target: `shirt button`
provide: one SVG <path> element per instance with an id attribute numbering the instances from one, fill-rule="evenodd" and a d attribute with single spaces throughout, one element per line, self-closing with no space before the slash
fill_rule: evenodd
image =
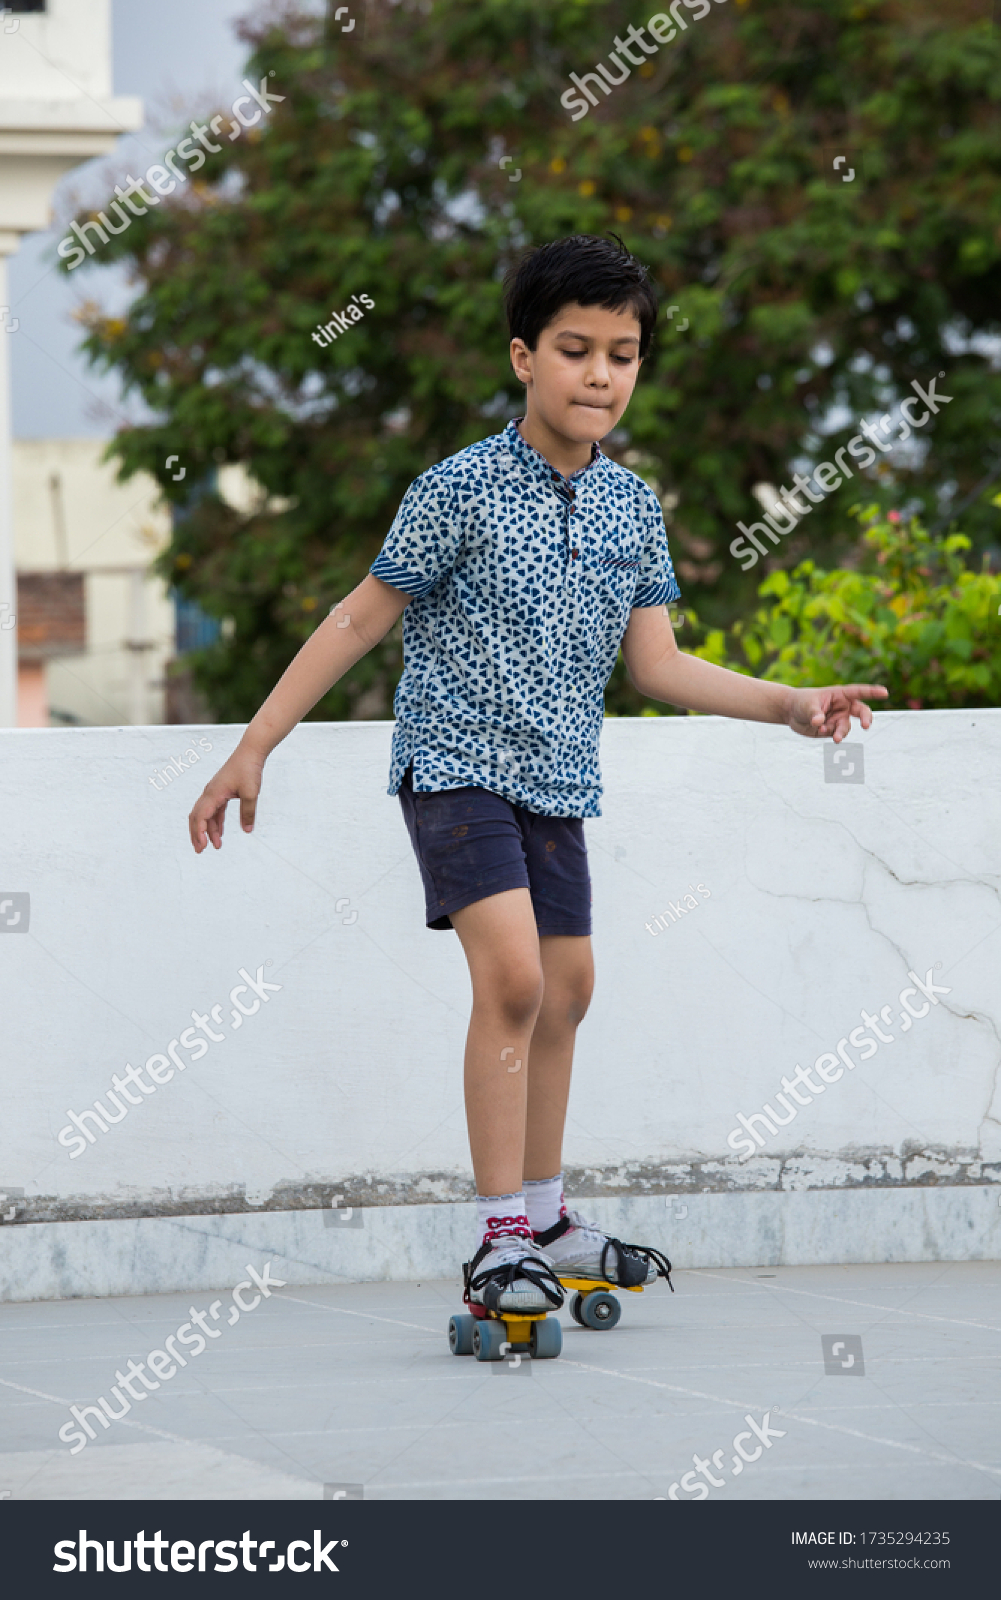
<path id="1" fill-rule="evenodd" d="M 574 559 L 579 559 L 579 550 L 576 548 L 574 548 L 571 553 Z"/>

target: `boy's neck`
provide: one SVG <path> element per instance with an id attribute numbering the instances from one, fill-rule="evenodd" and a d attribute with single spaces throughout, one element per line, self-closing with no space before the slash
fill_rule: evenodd
<path id="1" fill-rule="evenodd" d="M 542 420 L 528 407 L 524 418 L 516 423 L 520 436 L 566 478 L 575 471 L 587 466 L 591 461 L 594 447 L 591 442 L 577 442 L 559 433 Z"/>

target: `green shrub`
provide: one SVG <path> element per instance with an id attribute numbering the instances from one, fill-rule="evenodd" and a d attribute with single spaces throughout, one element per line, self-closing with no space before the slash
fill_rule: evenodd
<path id="1" fill-rule="evenodd" d="M 851 508 L 864 529 L 859 566 L 826 571 L 807 559 L 791 571 L 774 571 L 757 588 L 762 603 L 749 620 L 736 622 L 730 631 L 702 630 L 702 642 L 691 653 L 743 673 L 796 686 L 859 682 L 882 683 L 889 689 L 888 707 L 923 709 L 1001 705 L 1001 577 L 990 572 L 986 555 L 980 572 L 969 569 L 964 558 L 971 541 L 959 532 L 932 536 L 915 516 L 906 525 L 894 511 L 884 517 L 875 505 Z"/>

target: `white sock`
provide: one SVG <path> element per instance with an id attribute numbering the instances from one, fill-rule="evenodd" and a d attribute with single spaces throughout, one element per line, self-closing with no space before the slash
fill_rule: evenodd
<path id="1" fill-rule="evenodd" d="M 532 1232 L 525 1206 L 523 1191 L 499 1196 L 476 1196 L 478 1243 L 495 1239 L 504 1235 L 519 1235 L 530 1240 Z"/>
<path id="2" fill-rule="evenodd" d="M 564 1202 L 562 1173 L 558 1173 L 555 1177 L 544 1180 L 525 1180 L 524 1190 L 527 1215 L 534 1235 L 546 1231 L 567 1214 Z"/>

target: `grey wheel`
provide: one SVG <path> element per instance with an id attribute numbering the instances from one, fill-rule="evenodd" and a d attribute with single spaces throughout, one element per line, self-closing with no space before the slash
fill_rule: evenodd
<path id="1" fill-rule="evenodd" d="M 477 1319 L 470 1315 L 458 1314 L 450 1318 L 448 1329 L 448 1337 L 449 1347 L 454 1355 L 473 1355 L 473 1334 Z"/>
<path id="2" fill-rule="evenodd" d="M 621 1305 L 615 1296 L 605 1291 L 595 1291 L 584 1297 L 580 1307 L 580 1319 L 583 1325 L 592 1329 L 603 1329 L 615 1327 L 621 1315 Z"/>
<path id="3" fill-rule="evenodd" d="M 579 1292 L 575 1292 L 572 1297 L 569 1307 L 570 1313 L 574 1321 L 581 1326 L 586 1326 L 583 1321 L 580 1312 L 582 1297 Z"/>
<path id="4" fill-rule="evenodd" d="M 501 1345 L 506 1341 L 506 1329 L 504 1323 L 496 1320 L 472 1319 L 475 1323 L 472 1333 L 472 1352 L 478 1361 L 498 1361 L 502 1359 Z"/>
<path id="5" fill-rule="evenodd" d="M 559 1322 L 552 1315 L 545 1318 L 533 1321 L 530 1334 L 530 1348 L 531 1356 L 536 1359 L 556 1358 L 560 1355 L 562 1347 L 562 1330 Z"/>

